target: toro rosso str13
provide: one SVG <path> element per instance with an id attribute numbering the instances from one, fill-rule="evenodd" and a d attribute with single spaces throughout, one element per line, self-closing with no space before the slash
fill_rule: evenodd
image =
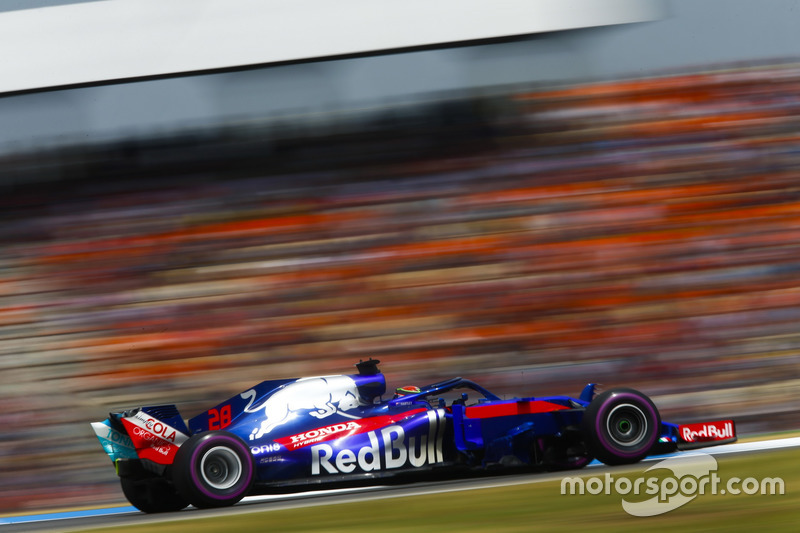
<path id="1" fill-rule="evenodd" d="M 559 396 L 502 399 L 470 380 L 455 378 L 425 386 L 399 389 L 392 399 L 383 400 L 387 384 L 374 359 L 356 364 L 358 374 L 265 381 L 184 422 L 175 405 L 147 406 L 111 414 L 107 420 L 92 424 L 96 435 L 115 466 L 126 498 L 142 512 L 176 511 L 190 504 L 202 508 L 232 505 L 247 495 L 317 485 L 323 482 L 357 482 L 406 472 L 456 471 L 508 466 L 529 466 L 550 470 L 583 467 L 594 458 L 611 465 L 637 462 L 649 455 L 736 441 L 734 422 L 730 420 L 684 425 L 664 423 L 651 399 L 633 389 L 619 388 L 596 394 L 594 383 L 586 386 L 578 398 Z"/>

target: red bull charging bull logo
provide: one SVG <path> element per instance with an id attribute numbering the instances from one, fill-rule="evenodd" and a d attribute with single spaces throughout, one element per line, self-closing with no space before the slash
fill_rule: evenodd
<path id="1" fill-rule="evenodd" d="M 255 408 L 247 407 L 245 412 L 255 412 L 263 408 L 265 417 L 260 426 L 254 429 L 250 435 L 250 440 L 258 439 L 271 432 L 276 428 L 301 416 L 309 416 L 319 419 L 323 419 L 335 414 L 355 419 L 360 418 L 346 412 L 365 404 L 360 397 L 355 381 L 350 376 L 327 376 L 300 379 L 284 386 L 265 401 L 263 405 Z M 244 398 L 251 397 L 255 392 L 248 391 L 240 395 Z"/>

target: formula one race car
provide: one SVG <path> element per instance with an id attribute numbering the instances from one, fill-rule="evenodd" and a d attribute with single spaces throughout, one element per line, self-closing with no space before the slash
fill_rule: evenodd
<path id="1" fill-rule="evenodd" d="M 356 482 L 409 472 L 449 472 L 523 466 L 548 470 L 580 468 L 595 458 L 607 464 L 631 464 L 651 455 L 736 441 L 733 420 L 683 425 L 663 423 L 651 399 L 633 389 L 619 388 L 596 394 L 594 384 L 587 384 L 578 398 L 560 396 L 502 399 L 472 381 L 457 377 L 420 388 L 403 387 L 390 400 L 381 399 L 386 391 L 385 377 L 377 368 L 378 360 L 357 363 L 358 374 L 265 381 L 184 422 L 175 405 L 148 406 L 111 414 L 107 420 L 91 424 L 98 438 L 115 465 L 125 495 L 134 506 L 145 512 L 176 511 L 190 504 L 202 508 L 233 505 L 246 495 L 319 485 L 323 482 Z"/>

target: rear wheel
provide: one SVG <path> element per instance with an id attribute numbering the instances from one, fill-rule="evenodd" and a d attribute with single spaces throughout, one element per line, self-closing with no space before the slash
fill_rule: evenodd
<path id="1" fill-rule="evenodd" d="M 643 394 L 632 389 L 618 388 L 599 394 L 586 408 L 582 424 L 582 429 L 589 453 L 605 464 L 614 465 L 635 463 L 646 457 L 658 440 L 661 424 L 659 413 L 651 400 Z"/>
<path id="2" fill-rule="evenodd" d="M 177 511 L 182 509 L 189 505 L 188 501 L 178 494 L 173 485 L 165 479 L 158 477 L 137 478 L 123 477 L 120 480 L 123 493 L 129 502 L 138 509 L 146 513 L 157 513 Z"/>
<path id="3" fill-rule="evenodd" d="M 230 506 L 241 500 L 249 491 L 254 479 L 254 469 L 252 456 L 248 447 L 236 436 L 228 432 L 212 431 L 191 436 L 181 447 L 176 455 L 173 470 L 173 479 L 179 494 L 197 507 L 204 508 Z"/>

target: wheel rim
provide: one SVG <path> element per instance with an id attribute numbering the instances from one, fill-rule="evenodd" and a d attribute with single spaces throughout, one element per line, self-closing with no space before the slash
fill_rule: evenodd
<path id="1" fill-rule="evenodd" d="M 606 428 L 609 436 L 614 443 L 620 446 L 628 448 L 634 447 L 642 442 L 646 437 L 648 430 L 648 424 L 646 416 L 640 408 L 634 405 L 625 403 L 618 405 L 612 409 L 607 418 Z"/>
<path id="2" fill-rule="evenodd" d="M 236 453 L 229 448 L 219 446 L 211 449 L 203 456 L 200 467 L 202 477 L 204 482 L 213 489 L 220 490 L 225 490 L 230 488 L 238 482 L 242 474 L 242 464 L 240 459 Z"/>

